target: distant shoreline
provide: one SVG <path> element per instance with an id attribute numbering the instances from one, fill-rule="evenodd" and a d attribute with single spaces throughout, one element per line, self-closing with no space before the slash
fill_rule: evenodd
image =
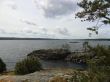
<path id="1" fill-rule="evenodd" d="M 0 40 L 58 40 L 60 39 L 56 39 L 46 38 L 22 38 L 10 37 L 0 37 Z"/>
<path id="2" fill-rule="evenodd" d="M 96 41 L 94 40 L 98 41 L 96 40 L 101 41 L 110 41 L 110 39 L 99 39 L 101 38 L 97 39 L 59 39 L 47 38 L 24 38 L 12 37 L 0 37 L 0 40 L 80 40 L 84 41 L 82 40 L 87 41 L 92 40 Z"/>

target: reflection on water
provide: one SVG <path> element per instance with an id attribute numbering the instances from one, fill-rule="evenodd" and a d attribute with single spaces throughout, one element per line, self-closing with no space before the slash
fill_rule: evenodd
<path id="1" fill-rule="evenodd" d="M 50 59 L 50 61 L 44 60 L 39 61 L 42 63 L 43 68 L 78 68 L 76 69 L 80 68 L 78 69 L 83 68 L 81 69 L 86 68 L 86 65 L 82 64 L 84 65 L 80 64 L 74 64 L 71 62 L 61 61 L 55 60 L 51 61 Z"/>

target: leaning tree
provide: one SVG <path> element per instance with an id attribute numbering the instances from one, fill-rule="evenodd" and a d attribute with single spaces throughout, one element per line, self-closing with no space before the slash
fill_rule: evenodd
<path id="1" fill-rule="evenodd" d="M 91 22 L 97 21 L 97 24 L 94 26 L 86 29 L 93 31 L 97 34 L 98 34 L 98 30 L 100 26 L 101 27 L 103 25 L 109 24 L 110 26 L 110 0 L 83 0 L 79 3 L 78 4 L 83 10 L 82 11 L 77 13 L 76 16 L 76 17 L 81 18 L 83 18 L 82 22 L 83 21 L 93 21 Z M 100 24 L 99 26 L 99 22 L 102 22 L 101 26 Z"/>
<path id="2" fill-rule="evenodd" d="M 97 21 L 97 24 L 94 26 L 86 29 L 96 32 L 96 34 L 98 34 L 98 30 L 101 26 L 99 24 L 99 22 L 103 22 L 102 23 L 101 25 L 106 25 L 106 24 L 110 25 L 110 0 L 83 0 L 79 3 L 78 4 L 83 10 L 77 13 L 76 16 L 76 17 L 81 18 L 83 18 L 82 22 L 83 21 Z M 95 56 L 91 58 L 89 58 L 87 59 L 88 63 L 88 65 L 89 71 L 88 69 L 89 77 L 90 81 L 88 82 L 110 82 L 110 47 L 106 47 L 100 46 L 99 45 L 95 47 L 90 47 L 89 45 L 89 52 Z"/>

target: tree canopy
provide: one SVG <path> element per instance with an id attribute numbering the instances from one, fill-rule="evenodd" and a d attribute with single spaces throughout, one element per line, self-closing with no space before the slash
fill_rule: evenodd
<path id="1" fill-rule="evenodd" d="M 110 0 L 83 0 L 79 3 L 78 4 L 83 10 L 82 11 L 77 13 L 76 16 L 76 17 L 80 18 L 84 18 L 85 19 L 81 21 L 93 21 L 97 20 L 99 23 L 100 21 L 104 24 L 109 24 L 110 26 Z M 91 28 L 88 28 L 88 30 L 96 31 L 98 29 L 95 27 Z"/>

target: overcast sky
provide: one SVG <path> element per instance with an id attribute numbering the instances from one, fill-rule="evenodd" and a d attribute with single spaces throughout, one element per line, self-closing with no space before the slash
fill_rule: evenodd
<path id="1" fill-rule="evenodd" d="M 89 31 L 86 30 L 87 27 L 93 26 L 97 23 L 85 22 L 81 22 L 80 19 L 75 19 L 75 13 L 81 10 L 77 5 L 77 1 L 79 0 L 0 0 L 0 37 L 26 37 L 45 38 L 64 38 L 68 39 L 89 38 L 110 38 L 110 26 L 103 26 L 103 27 L 99 29 L 99 34 L 97 35 L 93 33 L 92 37 L 89 37 Z"/>

